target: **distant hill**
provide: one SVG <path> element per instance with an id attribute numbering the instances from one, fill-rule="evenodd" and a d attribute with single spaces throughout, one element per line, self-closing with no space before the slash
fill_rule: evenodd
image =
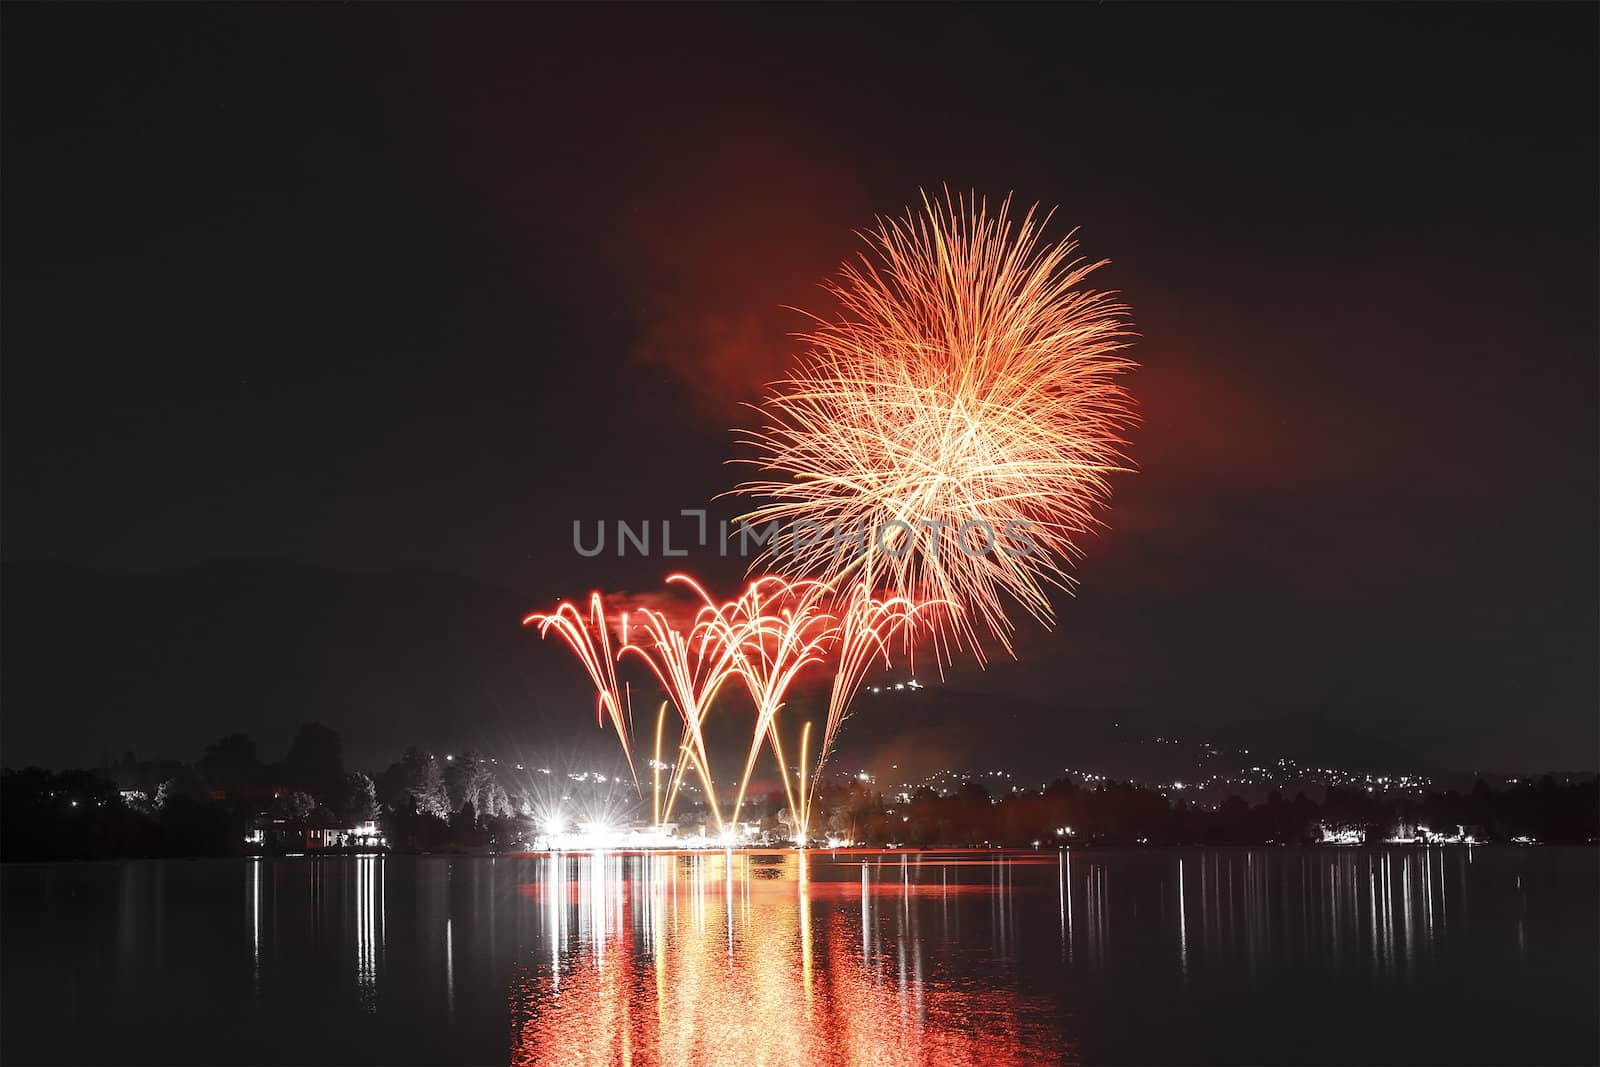
<path id="1" fill-rule="evenodd" d="M 587 704 L 580 678 L 536 676 L 552 662 L 518 623 L 527 607 L 516 595 L 451 574 L 420 571 L 352 573 L 272 560 L 236 560 L 164 572 L 110 573 L 46 561 L 4 564 L 0 624 L 0 712 L 0 760 L 7 765 L 91 765 L 124 751 L 191 759 L 221 734 L 239 729 L 256 737 L 265 758 L 278 758 L 300 721 L 320 720 L 344 735 L 347 762 L 357 766 L 387 763 L 406 744 L 483 747 L 533 743 Z"/>
<path id="2" fill-rule="evenodd" d="M 620 755 L 614 739 L 594 726 L 592 692 L 582 671 L 554 641 L 542 642 L 519 625 L 532 603 L 515 593 L 453 574 L 420 570 L 350 572 L 273 560 L 230 560 L 162 572 L 110 573 L 53 562 L 6 562 L 0 604 L 0 764 L 91 767 L 130 750 L 138 756 L 195 760 L 206 744 L 231 731 L 249 733 L 267 760 L 279 758 L 299 722 L 318 720 L 342 733 L 350 766 L 381 770 L 408 744 L 446 752 L 472 747 L 503 760 L 615 769 Z M 1194 773 L 1203 740 L 1305 757 L 1273 739 L 1271 727 L 1224 733 L 1187 725 L 1182 714 L 1080 706 L 1066 692 L 1027 699 L 1000 693 L 997 676 L 965 669 L 943 684 L 925 675 L 921 690 L 863 690 L 839 738 L 834 766 L 916 778 L 938 769 L 1009 769 L 1025 780 L 1045 780 L 1070 767 L 1120 777 L 1167 781 Z M 1359 755 L 1368 768 L 1419 769 L 1413 756 L 1328 724 L 1321 755 Z M 738 765 L 749 740 L 747 709 L 731 705 L 709 730 L 718 768 Z M 809 717 L 820 727 L 822 692 L 814 685 L 797 687 L 783 713 L 787 736 Z M 657 695 L 637 684 L 633 692 L 641 746 L 652 732 Z M 908 678 L 898 671 L 869 678 L 871 684 Z M 1182 746 L 1154 741 L 1169 732 L 1183 735 Z"/>
<path id="3" fill-rule="evenodd" d="M 888 777 L 897 769 L 919 777 L 938 769 L 1005 770 L 1035 784 L 1070 770 L 1148 782 L 1193 780 L 1208 773 L 1229 773 L 1283 756 L 1305 756 L 1264 729 L 1248 731 L 1207 729 L 1197 724 L 1173 724 L 1171 715 L 1157 716 L 1133 710 L 1061 705 L 980 691 L 981 677 L 950 688 L 931 682 L 918 690 L 863 691 L 840 736 L 839 761 Z M 1330 738 L 1323 750 L 1343 750 L 1327 764 L 1378 770 L 1415 770 L 1422 766 L 1418 757 L 1381 742 L 1340 736 Z"/>
<path id="4" fill-rule="evenodd" d="M 1123 775 L 1148 773 L 1148 759 L 1141 765 L 1114 713 L 1096 709 L 1060 709 L 1008 695 L 984 692 L 969 681 L 962 687 L 947 687 L 931 680 L 918 690 L 872 692 L 864 687 L 839 736 L 839 761 L 889 776 L 894 765 L 919 776 L 941 768 L 1002 768 L 1033 776 L 1058 774 L 1068 765 Z"/>

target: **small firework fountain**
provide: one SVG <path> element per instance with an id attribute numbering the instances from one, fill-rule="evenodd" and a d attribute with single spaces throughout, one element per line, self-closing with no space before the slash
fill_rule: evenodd
<path id="1" fill-rule="evenodd" d="M 686 774 L 697 775 L 721 838 L 736 824 L 764 741 L 779 765 L 798 844 L 806 842 L 823 769 L 860 683 L 873 664 L 889 666 L 896 648 L 909 658 L 922 634 L 941 664 L 961 649 L 983 662 L 985 640 L 1011 655 L 1015 626 L 1007 611 L 1016 605 L 1047 627 L 1054 619 L 1048 588 L 1070 591 L 1078 538 L 1098 525 L 1113 473 L 1130 470 L 1122 434 L 1134 420 L 1131 399 L 1117 381 L 1135 365 L 1123 353 L 1131 331 L 1115 295 L 1082 287 L 1099 263 L 1075 258 L 1076 241 L 1042 242 L 1049 215 L 1031 209 L 1014 225 L 1008 198 L 992 216 L 983 202 L 947 196 L 865 233 L 868 249 L 826 286 L 842 310 L 801 337 L 810 350 L 759 407 L 767 424 L 743 435 L 762 476 L 739 487 L 758 502 L 745 522 L 800 524 L 832 535 L 769 546 L 755 566 L 777 572 L 753 579 L 738 598 L 721 604 L 686 574 L 667 580 L 692 592 L 701 606 L 685 626 L 652 609 L 610 618 L 598 593 L 591 596 L 587 615 L 569 602 L 523 621 L 564 638 L 595 684 L 597 719 L 614 727 L 640 787 L 616 664 L 631 654 L 644 662 L 667 697 L 658 714 L 651 786 L 652 815 L 658 827 L 669 819 Z M 705 718 L 725 683 L 738 680 L 756 708 L 751 741 L 727 818 L 717 802 L 704 735 Z M 784 756 L 778 718 L 796 678 L 819 666 L 834 673 L 826 716 L 814 751 L 804 723 L 794 766 Z M 667 705 L 678 712 L 680 742 L 669 764 L 660 758 Z M 664 797 L 659 772 L 671 766 Z"/>
<path id="2" fill-rule="evenodd" d="M 691 588 L 702 604 L 688 626 L 675 626 L 664 613 L 652 609 L 608 617 L 600 593 L 591 594 L 588 618 L 567 602 L 550 612 L 530 614 L 524 621 L 546 635 L 555 631 L 588 669 L 597 691 L 597 721 L 614 725 L 630 768 L 636 768 L 628 717 L 610 712 L 622 706 L 615 672 L 608 667 L 631 653 L 644 662 L 668 696 L 658 715 L 651 769 L 652 822 L 657 828 L 669 821 L 685 777 L 691 771 L 698 777 L 720 840 L 738 820 L 763 741 L 768 743 L 778 763 L 798 842 L 806 839 L 814 797 L 834 734 L 865 673 L 875 661 L 889 665 L 891 642 L 916 622 L 920 606 L 900 598 L 877 599 L 862 585 L 836 603 L 828 586 L 814 582 L 793 582 L 770 576 L 752 581 L 738 599 L 719 604 L 689 575 L 672 575 L 667 583 Z M 702 728 L 713 701 L 726 684 L 735 680 L 745 688 L 758 713 L 750 748 L 737 783 L 737 794 L 726 820 L 718 803 Z M 805 668 L 831 663 L 833 672 L 828 715 L 814 762 L 809 756 L 810 722 L 802 729 L 798 762 L 791 767 L 784 754 L 777 720 L 791 686 Z M 669 703 L 681 720 L 680 740 L 663 799 L 661 787 L 663 715 Z M 613 632 L 620 638 L 615 658 L 611 654 Z"/>

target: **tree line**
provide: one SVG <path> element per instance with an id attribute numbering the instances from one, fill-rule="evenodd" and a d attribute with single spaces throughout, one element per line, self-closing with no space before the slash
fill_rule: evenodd
<path id="1" fill-rule="evenodd" d="M 193 763 L 125 757 L 97 770 L 50 771 L 34 767 L 0 773 L 0 860 L 30 860 L 233 855 L 245 851 L 245 831 L 264 822 L 346 827 L 376 821 L 393 849 L 417 851 L 526 848 L 536 834 L 530 796 L 507 792 L 493 760 L 468 752 L 442 758 L 413 747 L 376 775 L 346 768 L 338 733 L 317 723 L 303 724 L 280 761 L 262 761 L 253 739 L 235 732 L 216 741 Z M 1256 805 L 1232 795 L 1213 808 L 1132 783 L 1100 782 L 1092 789 L 1063 778 L 1042 789 L 992 794 L 977 781 L 943 796 L 926 787 L 897 802 L 856 782 L 826 786 L 819 795 L 814 840 L 832 837 L 866 845 L 1017 847 L 1072 845 L 1314 844 L 1327 828 L 1360 833 L 1371 843 L 1424 826 L 1447 833 L 1460 828 L 1485 842 L 1527 838 L 1550 843 L 1589 843 L 1600 837 L 1600 784 L 1593 780 L 1563 783 L 1547 777 L 1496 790 L 1480 779 L 1472 790 L 1405 794 L 1330 787 L 1321 800 L 1273 793 Z M 787 840 L 791 822 L 779 792 L 756 802 L 752 816 L 777 844 Z M 689 833 L 705 816 L 690 805 L 677 821 Z"/>
<path id="2" fill-rule="evenodd" d="M 421 849 L 510 846 L 518 838 L 518 807 L 498 779 L 491 761 L 469 751 L 444 760 L 413 747 L 377 775 L 346 768 L 339 733 L 317 722 L 302 725 L 280 761 L 263 761 L 254 740 L 240 732 L 221 737 L 191 764 L 171 759 L 138 760 L 130 753 L 102 768 L 52 771 L 36 767 L 0 772 L 0 860 L 28 860 L 231 855 L 245 852 L 245 833 L 263 822 L 345 827 L 376 821 L 395 847 Z"/>
<path id="3" fill-rule="evenodd" d="M 1547 776 L 1497 791 L 1480 779 L 1470 792 L 1375 793 L 1362 789 L 1329 787 L 1320 803 L 1299 792 L 1290 800 L 1275 790 L 1257 805 L 1231 795 L 1214 807 L 1167 795 L 1133 783 L 1104 781 L 1091 788 L 1063 778 L 1042 789 L 991 794 L 980 782 L 969 782 L 945 796 L 923 787 L 902 803 L 887 803 L 883 795 L 854 785 L 823 797 L 828 833 L 867 845 L 1032 847 L 1063 844 L 1242 845 L 1319 843 L 1326 830 L 1354 831 L 1370 843 L 1413 834 L 1421 826 L 1446 835 L 1459 829 L 1485 843 L 1525 838 L 1547 843 L 1589 843 L 1600 837 L 1600 783 L 1593 779 L 1565 784 Z"/>

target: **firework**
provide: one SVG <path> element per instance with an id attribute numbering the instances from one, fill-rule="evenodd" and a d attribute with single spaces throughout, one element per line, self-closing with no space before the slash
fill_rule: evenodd
<path id="1" fill-rule="evenodd" d="M 810 349 L 792 378 L 777 384 L 761 407 L 768 424 L 743 436 L 764 476 L 739 487 L 763 502 L 743 518 L 833 532 L 806 545 L 797 537 L 756 561 L 795 578 L 814 578 L 840 589 L 841 577 L 916 603 L 942 602 L 938 634 L 983 656 L 981 637 L 991 637 L 1009 654 L 1014 626 L 1006 611 L 1014 603 L 1048 626 L 1053 618 L 1047 589 L 1073 586 L 1067 569 L 1079 554 L 1074 540 L 1096 526 L 1109 492 L 1108 474 L 1128 469 L 1121 432 L 1133 421 L 1131 401 L 1116 380 L 1134 364 L 1121 353 L 1129 336 L 1124 309 L 1112 295 L 1083 288 L 1086 277 L 1101 264 L 1078 259 L 1073 238 L 1047 244 L 1042 232 L 1049 218 L 1032 209 L 1013 225 L 1009 197 L 992 216 L 984 202 L 945 197 L 863 235 L 870 250 L 828 285 L 842 312 L 801 337 Z"/>
<path id="2" fill-rule="evenodd" d="M 597 717 L 614 725 L 632 769 L 628 719 L 621 711 L 616 663 L 629 655 L 644 662 L 667 697 L 658 713 L 652 769 L 651 811 L 657 827 L 669 819 L 686 774 L 692 771 L 700 778 L 718 834 L 737 820 L 764 740 L 775 757 L 800 842 L 806 840 L 813 798 L 837 732 L 866 670 L 876 661 L 889 665 L 891 640 L 913 621 L 922 607 L 903 598 L 877 599 L 863 583 L 838 605 L 830 586 L 769 576 L 753 580 L 737 599 L 720 604 L 689 575 L 672 575 L 667 582 L 689 588 L 702 603 L 687 626 L 677 626 L 661 611 L 647 609 L 610 619 L 600 593 L 591 594 L 588 619 L 566 602 L 551 613 L 529 615 L 524 623 L 538 625 L 542 636 L 554 629 L 583 664 L 597 690 Z M 728 681 L 741 680 L 755 707 L 751 744 L 738 777 L 730 816 L 726 820 L 718 800 L 703 728 L 712 705 Z M 777 719 L 795 682 L 807 668 L 831 663 L 834 669 L 827 718 L 812 766 L 809 743 L 812 723 L 802 724 L 798 765 L 792 783 Z M 678 754 L 663 797 L 660 776 L 665 707 L 670 702 L 683 720 Z M 614 626 L 622 637 L 614 655 L 610 635 Z"/>
<path id="3" fill-rule="evenodd" d="M 1031 209 L 1013 224 L 1008 198 L 992 216 L 984 202 L 946 198 L 866 233 L 870 251 L 829 285 L 842 313 L 803 336 L 811 349 L 792 378 L 778 384 L 762 406 L 768 425 L 745 436 L 765 477 L 740 487 L 762 502 L 742 520 L 827 533 L 770 542 L 757 563 L 779 563 L 784 576 L 756 577 L 735 600 L 719 603 L 687 574 L 667 579 L 694 591 L 702 605 L 685 629 L 654 609 L 620 617 L 621 648 L 614 654 L 600 594 L 591 595 L 588 619 L 569 603 L 525 621 L 560 634 L 588 671 L 597 691 L 596 718 L 615 727 L 632 771 L 629 718 L 618 698 L 616 662 L 629 653 L 644 661 L 682 720 L 679 748 L 663 801 L 660 779 L 664 711 L 658 715 L 650 808 L 658 825 L 668 819 L 686 772 L 698 774 L 719 833 L 724 827 L 704 738 L 704 723 L 721 688 L 737 676 L 756 706 L 752 735 L 731 811 L 736 822 L 763 742 L 770 744 L 803 842 L 826 761 L 867 669 L 889 664 L 896 639 L 909 657 L 918 625 L 928 623 L 940 662 L 955 644 L 983 658 L 985 637 L 1011 652 L 1015 604 L 1048 626 L 1052 619 L 1049 588 L 1071 590 L 1077 538 L 1098 524 L 1112 473 L 1129 469 L 1121 433 L 1133 421 L 1132 404 L 1117 379 L 1134 364 L 1122 354 L 1128 335 L 1124 306 L 1082 284 L 1100 264 L 1077 259 L 1074 239 L 1043 241 L 1048 216 Z M 795 779 L 783 754 L 778 717 L 799 674 L 820 663 L 832 663 L 833 680 L 820 742 L 811 756 L 811 722 L 803 724 Z"/>
<path id="4" fill-rule="evenodd" d="M 715 696 L 737 670 L 736 650 L 724 639 L 728 628 L 723 615 L 698 584 L 685 576 L 674 576 L 668 580 L 691 584 L 706 602 L 686 632 L 674 627 L 663 612 L 647 609 L 639 611 L 641 640 L 632 640 L 627 632 L 619 656 L 632 653 L 647 665 L 683 719 L 683 738 L 676 767 L 669 783 L 668 796 L 660 818 L 665 818 L 672 808 L 686 769 L 693 767 L 701 779 L 708 804 L 720 834 L 723 827 L 704 739 L 703 725 Z"/>
<path id="5" fill-rule="evenodd" d="M 735 654 L 739 673 L 756 707 L 756 721 L 733 809 L 733 818 L 736 822 L 764 737 L 771 745 L 791 811 L 799 812 L 777 726 L 777 716 L 799 672 L 822 661 L 823 653 L 835 633 L 831 616 L 822 610 L 821 600 L 828 590 L 816 583 L 792 583 L 770 575 L 750 583 L 743 596 L 716 614 L 723 626 L 723 641 Z"/>
<path id="6" fill-rule="evenodd" d="M 592 593 L 590 599 L 590 611 L 587 619 L 569 602 L 560 603 L 553 613 L 532 613 L 523 619 L 523 625 L 536 625 L 542 638 L 553 630 L 562 638 L 584 666 L 596 690 L 596 722 L 603 726 L 608 716 L 616 731 L 636 786 L 637 778 L 632 759 L 629 722 L 623 711 L 615 668 L 617 657 L 612 652 L 611 638 L 600 593 Z"/>
<path id="7" fill-rule="evenodd" d="M 891 663 L 891 640 L 912 626 L 920 612 L 945 606 L 935 603 L 921 605 L 902 597 L 881 599 L 874 597 L 866 583 L 858 583 L 838 616 L 832 632 L 834 673 L 827 714 L 814 772 L 808 785 L 802 777 L 801 800 L 798 812 L 801 839 L 808 832 L 813 798 L 839 730 L 866 672 L 876 660 L 887 668 Z M 808 764 L 802 751 L 801 764 L 803 777 Z"/>

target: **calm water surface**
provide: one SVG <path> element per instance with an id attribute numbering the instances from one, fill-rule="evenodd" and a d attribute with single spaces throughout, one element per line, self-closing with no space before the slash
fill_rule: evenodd
<path id="1" fill-rule="evenodd" d="M 768 853 L 470 858 L 386 857 L 7 866 L 3 867 L 3 1034 L 4 1062 L 831 1064 L 1597 1062 L 1597 855 L 1593 849 L 1480 848 L 1444 850 L 1160 850 L 1052 853 Z"/>

